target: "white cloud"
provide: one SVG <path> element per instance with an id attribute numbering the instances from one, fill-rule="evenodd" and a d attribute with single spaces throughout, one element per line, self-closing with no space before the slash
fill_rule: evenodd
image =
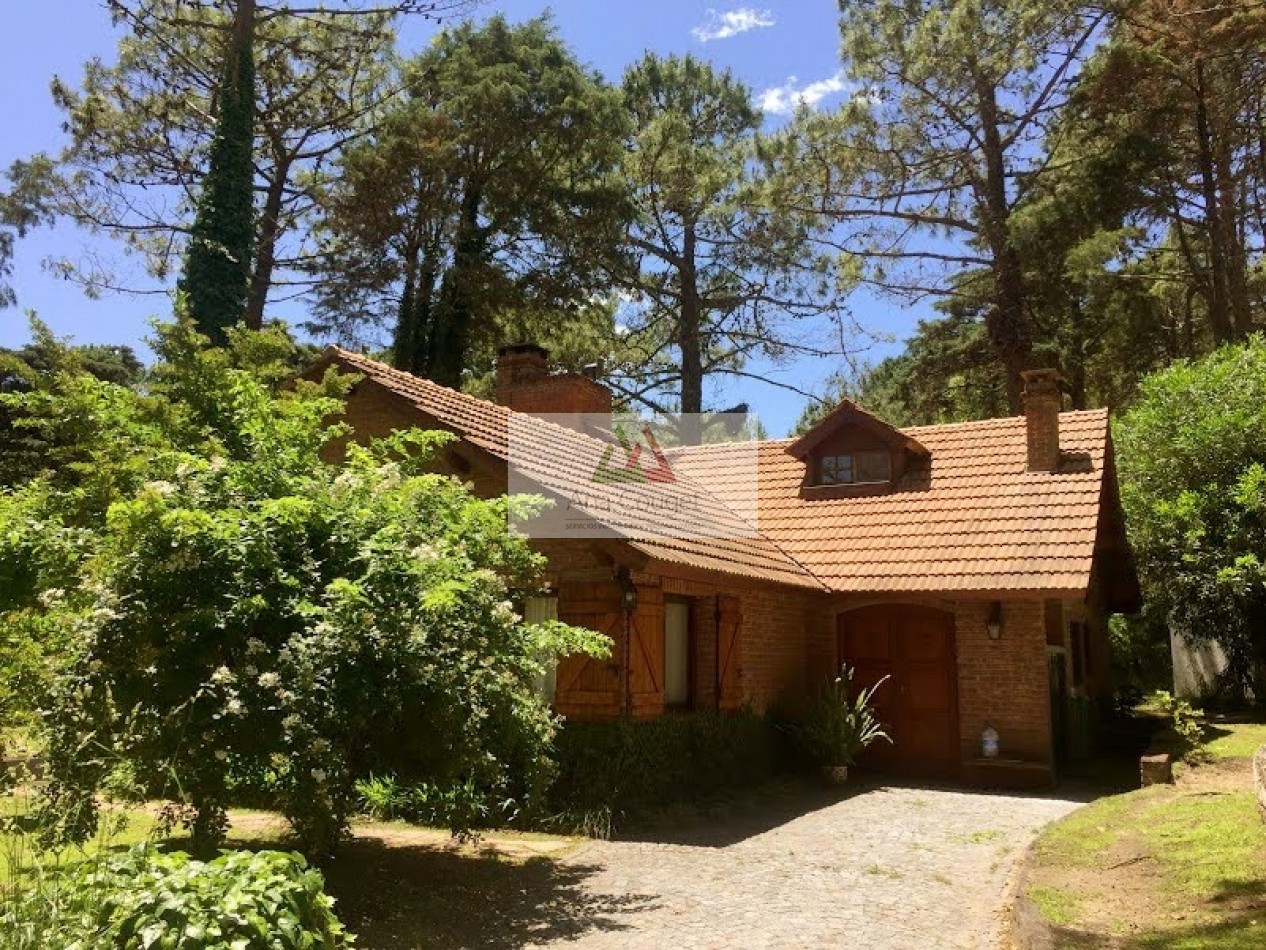
<path id="1" fill-rule="evenodd" d="M 761 92 L 758 98 L 758 103 L 763 112 L 775 114 L 788 114 L 802 103 L 812 108 L 825 98 L 846 91 L 849 87 L 842 71 L 827 78 L 799 87 L 795 76 L 791 77 L 783 85 L 769 88 Z"/>
<path id="2" fill-rule="evenodd" d="M 749 7 L 741 7 L 730 11 L 720 12 L 714 9 L 708 9 L 708 19 L 706 23 L 693 29 L 692 34 L 701 42 L 730 38 L 753 29 L 773 26 L 776 21 L 770 10 L 759 10 Z"/>

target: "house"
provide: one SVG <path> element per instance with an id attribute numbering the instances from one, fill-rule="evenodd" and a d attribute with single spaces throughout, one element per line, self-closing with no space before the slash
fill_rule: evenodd
<path id="1" fill-rule="evenodd" d="M 1025 416 L 899 430 L 846 400 L 800 438 L 667 449 L 655 456 L 666 476 L 623 483 L 594 476 L 611 459 L 612 439 L 592 421 L 611 417 L 612 394 L 586 375 L 552 372 L 544 349 L 522 344 L 500 351 L 495 403 L 451 390 L 346 350 L 331 347 L 308 375 L 318 376 L 331 366 L 359 375 L 346 410 L 357 440 L 411 427 L 448 430 L 458 436 L 435 466 L 490 496 L 525 483 L 599 529 L 583 537 L 534 537 L 533 544 L 549 558 L 549 594 L 523 605 L 530 619 L 556 617 L 606 633 L 615 643 L 611 659 L 566 658 L 560 662 L 553 691 L 556 710 L 574 720 L 657 716 L 683 709 L 765 709 L 793 703 L 848 662 L 864 685 L 889 675 L 876 703 L 895 743 L 875 748 L 870 764 L 898 774 L 1002 785 L 1049 785 L 1064 759 L 1086 752 L 1092 721 L 1110 700 L 1108 615 L 1137 608 L 1140 593 L 1124 537 L 1107 410 L 1061 412 L 1057 373 L 1047 370 L 1025 374 Z M 982 757 L 982 732 L 997 731 L 1000 756 Z"/>

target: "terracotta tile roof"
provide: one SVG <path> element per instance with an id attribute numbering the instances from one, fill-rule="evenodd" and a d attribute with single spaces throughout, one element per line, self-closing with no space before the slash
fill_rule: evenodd
<path id="1" fill-rule="evenodd" d="M 1023 591 L 1075 594 L 1088 590 L 1104 499 L 1104 472 L 1109 444 L 1107 409 L 1060 414 L 1060 444 L 1068 462 L 1058 474 L 1026 471 L 1026 431 L 1023 417 L 903 429 L 900 433 L 925 452 L 889 494 L 805 499 L 800 492 L 806 464 L 788 452 L 795 440 L 772 440 L 758 443 L 759 512 L 755 525 L 736 514 L 751 496 L 751 442 L 673 449 L 669 454 L 678 483 L 645 488 L 693 505 L 695 511 L 736 536 L 683 538 L 673 514 L 656 515 L 662 504 L 637 505 L 634 512 L 605 511 L 602 519 L 614 533 L 651 558 L 744 577 L 843 592 L 977 593 Z M 515 417 L 516 465 L 547 493 L 574 500 L 601 490 L 591 478 L 607 442 L 444 387 L 351 352 L 331 347 L 325 357 L 377 382 L 464 439 L 500 459 L 508 460 L 511 417 Z"/>
<path id="2" fill-rule="evenodd" d="M 832 589 L 841 592 L 984 592 L 996 590 L 1081 592 L 1088 589 L 1101 512 L 1105 460 L 1109 445 L 1107 409 L 1060 414 L 1060 442 L 1067 462 L 1059 473 L 1033 473 L 1026 471 L 1026 430 L 1024 417 L 901 429 L 930 453 L 931 463 L 913 467 L 891 493 L 864 496 L 811 499 L 800 497 L 805 464 L 788 453 L 792 439 L 760 443 L 759 528 Z M 722 501 L 741 489 L 749 467 L 737 465 L 734 447 L 719 445 L 673 450 L 673 468 L 708 486 Z"/>
<path id="3" fill-rule="evenodd" d="M 822 590 L 822 584 L 776 544 L 736 514 L 712 492 L 686 478 L 674 484 L 606 486 L 592 479 L 609 444 L 593 436 L 462 393 L 346 350 L 331 346 L 312 372 L 332 361 L 381 385 L 469 443 L 502 460 L 511 461 L 511 432 L 514 440 L 513 462 L 518 471 L 549 495 L 604 505 L 598 520 L 647 556 L 701 569 Z M 682 537 L 682 509 L 696 525 L 695 537 Z"/>

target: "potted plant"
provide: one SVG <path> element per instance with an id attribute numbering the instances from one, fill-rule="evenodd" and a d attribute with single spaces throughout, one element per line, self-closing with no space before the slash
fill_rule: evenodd
<path id="1" fill-rule="evenodd" d="M 824 777 L 832 784 L 842 784 L 847 781 L 848 769 L 858 755 L 877 740 L 892 741 L 874 715 L 873 696 L 888 678 L 884 677 L 873 685 L 853 695 L 852 683 L 855 670 L 845 665 L 836 679 L 822 686 L 807 717 L 797 730 L 808 753 L 821 765 Z"/>

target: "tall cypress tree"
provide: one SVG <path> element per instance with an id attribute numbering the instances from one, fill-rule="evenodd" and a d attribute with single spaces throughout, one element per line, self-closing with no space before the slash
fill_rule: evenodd
<path id="1" fill-rule="evenodd" d="M 225 342 L 225 331 L 245 316 L 255 230 L 253 200 L 254 171 L 252 157 L 255 92 L 253 49 L 255 0 L 238 0 L 221 90 L 215 133 L 210 149 L 208 169 L 202 184 L 183 273 L 177 285 L 185 296 L 189 313 L 200 331 L 217 344 Z"/>

